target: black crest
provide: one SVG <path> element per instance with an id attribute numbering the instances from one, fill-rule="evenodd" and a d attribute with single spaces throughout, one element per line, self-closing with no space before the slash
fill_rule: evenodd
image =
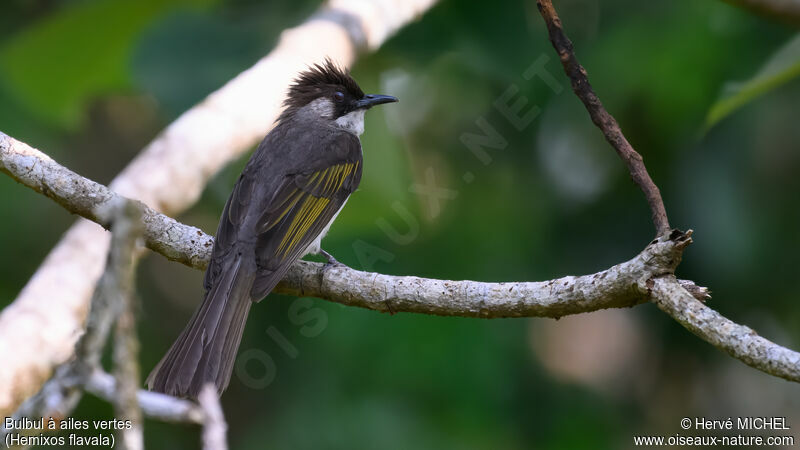
<path id="1" fill-rule="evenodd" d="M 319 97 L 332 95 L 337 92 L 341 92 L 350 99 L 361 99 L 365 94 L 346 70 L 336 65 L 330 58 L 326 58 L 323 64 L 315 64 L 299 74 L 289 88 L 287 97 L 283 104 L 285 108 L 279 120 L 287 118 L 300 108 Z"/>

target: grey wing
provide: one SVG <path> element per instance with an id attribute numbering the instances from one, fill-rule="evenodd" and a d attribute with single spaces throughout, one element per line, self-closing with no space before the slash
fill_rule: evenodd
<path id="1" fill-rule="evenodd" d="M 223 209 L 217 231 L 209 265 L 205 273 L 204 286 L 207 292 L 214 285 L 214 281 L 220 277 L 223 270 L 223 257 L 230 253 L 238 240 L 239 229 L 245 220 L 248 213 L 248 206 L 254 199 L 255 178 L 242 174 L 239 178 Z"/>
<path id="2" fill-rule="evenodd" d="M 258 222 L 259 226 L 256 247 L 257 275 L 251 293 L 252 299 L 261 299 L 280 281 L 293 263 L 302 256 L 305 250 L 331 221 L 350 195 L 358 186 L 361 176 L 360 146 L 356 157 L 337 160 L 299 173 L 287 175 L 282 185 Z"/>

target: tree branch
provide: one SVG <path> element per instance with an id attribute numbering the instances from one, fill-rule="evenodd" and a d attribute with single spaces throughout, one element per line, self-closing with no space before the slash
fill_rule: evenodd
<path id="1" fill-rule="evenodd" d="M 108 264 L 113 267 L 116 280 L 114 291 L 107 294 L 115 297 L 117 313 L 113 350 L 114 376 L 117 382 L 116 395 L 113 404 L 116 416 L 121 420 L 128 420 L 131 424 L 130 428 L 116 430 L 118 438 L 117 445 L 121 450 L 142 450 L 144 446 L 142 413 L 137 398 L 137 391 L 140 384 L 138 356 L 139 352 L 139 342 L 136 334 L 134 297 L 135 259 L 136 242 L 141 234 L 142 225 L 140 209 L 127 198 L 120 205 L 113 224 L 112 242 Z"/>
<path id="2" fill-rule="evenodd" d="M 145 245 L 152 250 L 163 255 L 170 260 L 179 262 L 188 266 L 204 269 L 208 261 L 213 244 L 213 237 L 205 234 L 198 228 L 185 225 L 148 207 L 140 202 L 128 199 L 112 191 L 105 186 L 83 177 L 60 165 L 44 153 L 10 137 L 0 131 L 0 171 L 4 172 L 20 183 L 51 199 L 69 211 L 94 222 L 109 230 L 111 223 L 110 217 L 105 212 L 110 205 L 125 200 L 137 205 L 144 225 L 142 232 Z"/>
<path id="3" fill-rule="evenodd" d="M 313 296 L 347 305 L 387 312 L 410 312 L 441 315 L 488 318 L 503 317 L 557 317 L 608 308 L 627 307 L 651 301 L 698 336 L 751 366 L 773 375 L 800 382 L 800 354 L 758 336 L 748 328 L 734 323 L 698 302 L 709 297 L 707 289 L 685 280 L 676 280 L 672 275 L 681 258 L 683 249 L 691 242 L 691 233 L 674 232 L 657 238 L 633 259 L 592 275 L 564 277 L 550 281 L 495 283 L 468 281 L 452 281 L 387 275 L 358 271 L 342 265 L 331 266 L 305 261 L 296 262 L 275 292 L 301 296 Z M 48 196 L 72 212 L 103 221 L 103 215 L 96 212 L 110 202 L 119 201 L 120 196 L 104 186 L 73 173 L 37 150 L 0 133 L 0 169 L 21 183 Z M 148 247 L 172 259 L 201 270 L 206 267 L 213 238 L 196 228 L 182 224 L 141 204 L 145 212 L 144 233 Z M 201 422 L 193 403 L 187 402 L 180 413 L 163 414 L 165 419 Z M 86 388 L 106 399 L 113 396 L 113 380 L 104 379 L 104 389 L 97 389 L 98 375 L 94 374 Z M 139 391 L 138 397 L 144 413 L 149 416 L 157 416 L 152 405 L 159 394 Z M 182 401 L 168 397 L 167 403 Z"/>
<path id="4" fill-rule="evenodd" d="M 203 450 L 228 450 L 226 437 L 227 431 L 227 426 L 219 400 L 219 396 L 216 388 L 213 384 L 209 383 L 203 387 L 198 397 L 198 400 L 204 412 L 205 417 L 202 437 L 203 445 Z"/>
<path id="5" fill-rule="evenodd" d="M 358 271 L 343 265 L 327 266 L 323 264 L 304 261 L 297 262 L 274 292 L 300 296 L 313 296 L 347 305 L 387 312 L 410 312 L 441 315 L 490 318 L 503 317 L 556 317 L 614 307 L 625 307 L 648 301 L 649 289 L 646 282 L 653 277 L 673 273 L 681 258 L 682 251 L 691 241 L 691 233 L 675 232 L 655 240 L 633 259 L 592 275 L 570 276 L 548 281 L 496 283 L 438 280 L 407 276 L 394 276 Z M 0 169 L 19 182 L 49 197 L 70 211 L 102 223 L 104 219 L 96 213 L 111 202 L 121 201 L 122 197 L 100 184 L 76 174 L 30 146 L 0 133 Z M 143 234 L 147 247 L 172 259 L 201 270 L 207 265 L 214 238 L 194 227 L 190 227 L 140 204 L 144 219 Z M 702 288 L 697 288 L 698 297 L 704 298 L 708 293 Z"/>
<path id="6" fill-rule="evenodd" d="M 697 301 L 708 294 L 707 290 L 699 295 L 694 284 L 688 284 L 670 274 L 654 277 L 648 281 L 651 299 L 661 309 L 697 336 L 745 363 L 764 372 L 800 383 L 800 354 L 760 337 L 751 329 L 734 323 Z M 665 209 L 659 190 L 648 174 L 641 157 L 628 142 L 615 119 L 607 112 L 589 84 L 587 73 L 576 58 L 572 44 L 563 31 L 561 22 L 550 0 L 537 0 L 537 6 L 547 26 L 551 42 L 558 53 L 565 71 L 571 82 L 574 92 L 584 104 L 592 120 L 627 165 L 632 178 L 644 193 L 650 206 L 653 220 L 658 235 L 663 236 L 670 230 Z"/>
<path id="7" fill-rule="evenodd" d="M 589 113 L 592 121 L 602 132 L 606 139 L 626 165 L 634 182 L 639 186 L 644 193 L 651 210 L 652 220 L 656 229 L 657 237 L 669 233 L 670 227 L 665 208 L 659 189 L 652 180 L 644 164 L 641 155 L 635 151 L 623 134 L 619 125 L 612 115 L 608 113 L 590 85 L 586 71 L 578 61 L 574 53 L 573 45 L 563 31 L 561 22 L 550 0 L 537 0 L 537 6 L 546 24 L 551 42 L 558 54 L 566 73 L 570 80 L 574 92 L 583 103 Z"/>
<path id="8" fill-rule="evenodd" d="M 384 311 L 399 311 L 477 317 L 560 316 L 604 308 L 630 306 L 651 300 L 699 336 L 759 370 L 800 382 L 796 367 L 800 355 L 760 337 L 747 328 L 731 322 L 692 298 L 707 298 L 707 291 L 687 281 L 674 281 L 673 272 L 692 233 L 671 232 L 660 193 L 648 175 L 641 158 L 623 136 L 616 121 L 605 110 L 589 84 L 585 70 L 579 65 L 550 1 L 540 0 L 538 4 L 574 89 L 593 119 L 628 167 L 634 180 L 645 193 L 659 237 L 634 258 L 591 276 L 568 277 L 537 283 L 487 283 L 400 277 L 356 271 L 343 266 L 327 267 L 317 263 L 298 262 L 278 287 L 277 292 L 316 296 L 344 304 Z M 344 62 L 351 61 L 358 46 L 374 48 L 395 30 L 432 5 L 430 0 L 398 0 L 388 15 L 354 0 L 337 0 L 303 26 L 285 33 L 276 51 L 178 119 L 114 181 L 110 189 L 72 173 L 39 152 L 4 135 L 0 135 L 0 168 L 22 183 L 55 200 L 71 211 L 106 225 L 97 208 L 123 195 L 137 198 L 164 211 L 176 213 L 195 201 L 207 179 L 226 161 L 242 152 L 265 132 L 277 112 L 260 110 L 264 104 L 278 104 L 283 92 L 278 93 L 273 86 L 285 86 L 303 62 L 318 60 L 327 53 Z M 72 352 L 70 336 L 78 335 L 92 283 L 99 272 L 98 260 L 108 247 L 108 237 L 83 221 L 69 232 L 12 306 L 0 314 L 0 353 L 9 356 L 0 379 L 0 411 L 7 412 L 41 386 L 54 366 L 67 359 Z M 169 258 L 202 270 L 205 266 L 213 239 L 198 229 L 180 223 L 142 204 L 146 245 Z M 94 371 L 85 388 L 109 399 L 114 395 L 114 379 Z M 207 417 L 191 403 L 167 397 L 168 404 L 182 408 L 182 419 L 201 422 Z M 145 415 L 156 414 L 149 404 L 167 396 L 141 391 L 136 394 Z M 300 34 L 313 34 L 321 44 L 313 49 L 304 48 Z M 37 330 L 52 325 L 49 341 L 37 335 Z"/>
<path id="9" fill-rule="evenodd" d="M 57 368 L 54 376 L 47 381 L 40 392 L 23 402 L 19 409 L 12 415 L 12 419 L 17 420 L 24 418 L 51 417 L 57 420 L 68 417 L 81 398 L 82 389 L 108 402 L 113 402 L 117 395 L 116 381 L 113 376 L 99 369 L 93 370 L 86 379 L 75 376 L 71 368 L 66 364 Z M 138 390 L 137 395 L 137 402 L 145 416 L 152 419 L 173 423 L 204 424 L 206 420 L 204 410 L 194 402 L 147 390 Z M 29 434 L 40 430 L 28 430 L 6 429 L 4 423 L 0 430 L 0 442 L 5 442 L 5 435 L 11 433 Z"/>
<path id="10" fill-rule="evenodd" d="M 348 67 L 359 53 L 376 49 L 389 37 L 433 6 L 437 0 L 383 0 L 379 2 L 365 2 L 361 0 L 329 0 L 303 24 L 283 32 L 277 45 L 269 54 L 182 115 L 149 144 L 112 182 L 111 188 L 122 195 L 142 201 L 160 211 L 175 215 L 193 204 L 200 195 L 207 181 L 227 162 L 241 155 L 265 135 L 279 113 L 285 90 L 295 75 L 309 64 L 328 57 Z M 0 354 L 4 355 L 3 369 L 0 373 L 0 416 L 10 414 L 26 398 L 38 391 L 56 367 L 66 361 L 73 354 L 76 337 L 80 334 L 94 285 L 100 274 L 109 245 L 109 236 L 93 223 L 80 220 L 68 231 L 30 280 L 14 302 L 0 313 Z"/>
<path id="11" fill-rule="evenodd" d="M 709 343 L 748 365 L 769 374 L 800 383 L 800 353 L 782 347 L 760 336 L 753 329 L 735 323 L 693 298 L 672 275 L 654 278 L 652 282 L 652 301 L 661 309 L 693 333 Z"/>
<path id="12" fill-rule="evenodd" d="M 76 346 L 74 359 L 58 367 L 53 377 L 47 381 L 39 392 L 24 403 L 12 417 L 16 419 L 29 418 L 53 418 L 59 420 L 70 415 L 82 396 L 83 389 L 97 392 L 99 384 L 105 383 L 104 398 L 113 403 L 120 419 L 132 421 L 132 428 L 119 430 L 118 447 L 128 449 L 141 449 L 143 445 L 140 404 L 137 392 L 138 380 L 138 341 L 133 331 L 134 326 L 131 300 L 133 289 L 135 244 L 142 227 L 137 206 L 123 197 L 115 195 L 95 208 L 97 219 L 113 224 L 112 243 L 105 270 L 97 284 L 92 300 L 85 331 Z M 114 351 L 115 372 L 119 383 L 100 369 L 100 359 L 112 325 L 117 319 L 117 334 Z M 188 419 L 186 411 L 181 409 L 181 400 L 170 401 L 160 398 L 157 405 L 172 405 L 170 419 Z M 19 433 L 25 434 L 38 431 L 7 429 L 3 422 L 0 436 Z M 147 409 L 153 409 L 154 399 L 143 397 L 141 406 Z M 0 155 L 5 154 L 3 150 L 7 137 L 0 132 Z M 111 382 L 102 382 L 105 377 L 111 378 Z M 0 167 L 5 171 L 5 164 L 0 163 Z M 62 172 L 71 172 L 61 167 Z"/>
<path id="13" fill-rule="evenodd" d="M 800 354 L 744 331 L 750 329 L 734 324 L 697 301 L 708 299 L 708 290 L 683 279 L 669 285 L 670 290 L 662 289 L 663 280 L 670 279 L 681 259 L 683 250 L 691 241 L 691 232 L 674 231 L 656 239 L 633 259 L 592 275 L 564 277 L 548 281 L 496 283 L 438 280 L 407 276 L 394 276 L 358 271 L 342 265 L 328 266 L 299 260 L 276 288 L 276 292 L 300 296 L 313 296 L 347 305 L 387 312 L 411 312 L 428 314 L 485 318 L 508 317 L 557 317 L 609 308 L 629 307 L 652 300 L 662 309 L 703 339 L 750 365 L 771 374 L 800 382 L 800 373 L 786 369 L 794 358 L 800 362 Z M 40 192 L 38 180 L 49 179 L 46 194 L 74 213 L 87 212 L 87 216 L 118 196 L 107 188 L 70 171 L 40 152 L 0 133 L 0 169 L 18 181 Z M 206 244 L 214 239 L 193 227 L 182 224 L 142 206 L 149 214 L 144 231 L 148 247 L 168 255 L 205 255 L 202 259 L 184 258 L 175 259 L 202 270 L 207 263 Z M 712 313 L 718 320 L 690 319 L 701 315 L 685 316 L 687 308 L 701 308 L 707 318 Z M 94 204 L 85 200 L 87 196 L 96 200 Z M 198 237 L 193 243 L 186 235 Z M 778 362 L 772 361 L 772 355 L 778 355 Z M 171 230 L 160 235 L 157 230 Z M 691 304 L 685 305 L 687 299 L 693 299 Z"/>
<path id="14" fill-rule="evenodd" d="M 203 410 L 194 402 L 147 390 L 137 390 L 137 398 L 139 406 L 146 417 L 166 422 L 203 424 L 206 419 Z M 109 402 L 113 402 L 117 392 L 116 382 L 113 376 L 100 370 L 94 370 L 85 385 L 86 391 Z"/>

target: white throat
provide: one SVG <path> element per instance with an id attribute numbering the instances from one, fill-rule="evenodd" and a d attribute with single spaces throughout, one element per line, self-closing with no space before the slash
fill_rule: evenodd
<path id="1" fill-rule="evenodd" d="M 358 109 L 340 117 L 334 121 L 335 126 L 359 136 L 364 133 L 364 117 L 366 110 L 364 109 Z"/>

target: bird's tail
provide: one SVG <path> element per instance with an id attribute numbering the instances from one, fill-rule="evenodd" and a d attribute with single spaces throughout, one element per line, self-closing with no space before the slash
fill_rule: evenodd
<path id="1" fill-rule="evenodd" d="M 228 385 L 244 327 L 251 304 L 250 292 L 254 279 L 254 271 L 244 268 L 241 256 L 233 256 L 230 264 L 224 264 L 225 268 L 216 282 L 207 291 L 203 301 L 171 348 L 149 375 L 147 383 L 149 389 L 178 397 L 196 398 L 204 384 L 210 382 L 214 384 L 220 394 Z"/>

